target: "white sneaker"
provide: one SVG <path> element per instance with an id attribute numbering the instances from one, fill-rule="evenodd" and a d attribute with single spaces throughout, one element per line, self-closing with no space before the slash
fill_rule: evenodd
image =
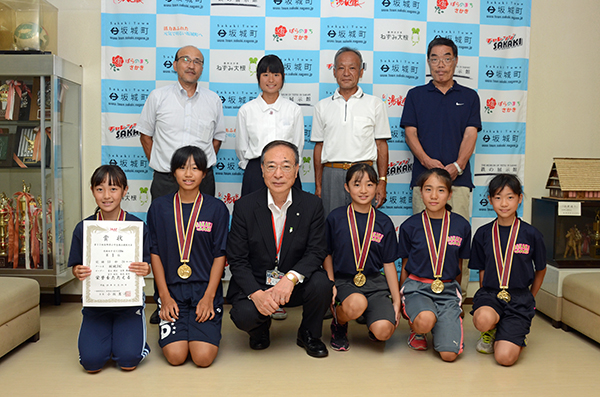
<path id="1" fill-rule="evenodd" d="M 486 354 L 494 354 L 494 346 L 496 331 L 496 329 L 494 329 L 486 332 L 482 332 L 480 337 L 476 345 L 476 350 L 481 353 Z"/>

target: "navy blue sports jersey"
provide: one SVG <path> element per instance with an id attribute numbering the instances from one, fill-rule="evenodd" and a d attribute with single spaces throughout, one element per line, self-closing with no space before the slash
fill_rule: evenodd
<path id="1" fill-rule="evenodd" d="M 208 195 L 203 194 L 203 202 L 194 229 L 194 236 L 188 265 L 193 269 L 190 277 L 184 280 L 178 276 L 177 270 L 181 264 L 181 260 L 176 232 L 173 200 L 175 193 L 156 198 L 150 206 L 147 219 L 152 239 L 151 253 L 160 256 L 164 270 L 167 285 L 178 283 L 200 282 L 208 282 L 210 278 L 210 273 L 214 259 L 225 255 L 229 220 L 229 212 L 223 202 Z M 184 229 L 186 230 L 193 203 L 182 203 Z"/>
<path id="2" fill-rule="evenodd" d="M 400 227 L 399 235 L 398 254 L 400 258 L 408 258 L 405 268 L 407 272 L 418 277 L 433 279 L 434 275 L 425 232 L 422 221 L 422 212 L 409 217 Z M 447 247 L 441 280 L 454 280 L 461 272 L 458 259 L 468 259 L 470 252 L 471 226 L 462 216 L 450 212 L 450 225 L 448 234 Z M 436 247 L 439 243 L 442 224 L 442 219 L 431 219 L 431 223 Z"/>
<path id="3" fill-rule="evenodd" d="M 522 288 L 529 288 L 535 278 L 535 272 L 546 268 L 546 251 L 542 235 L 536 228 L 521 220 L 519 232 L 516 240 L 509 282 L 509 289 Z M 500 289 L 494 256 L 492 237 L 492 228 L 494 221 L 480 227 L 476 232 L 473 240 L 469 268 L 485 271 L 482 286 L 487 288 Z M 504 255 L 510 231 L 510 226 L 499 226 L 502 255 Z"/>
<path id="4" fill-rule="evenodd" d="M 83 259 L 83 221 L 96 220 L 96 214 L 90 216 L 77 224 L 75 230 L 74 228 L 68 264 L 68 268 L 82 263 Z M 144 223 L 143 234 L 143 261 L 149 263 L 151 262 L 150 251 L 151 241 L 148 227 Z M 125 216 L 125 221 L 141 221 L 142 220 L 127 212 Z"/>
<path id="5" fill-rule="evenodd" d="M 334 272 L 335 276 L 349 276 L 357 273 L 350 231 L 348 223 L 347 212 L 348 205 L 336 209 L 329 214 L 326 221 L 326 228 L 328 248 L 328 254 L 332 255 Z M 385 263 L 394 262 L 397 258 L 397 242 L 394 225 L 389 217 L 379 210 L 375 210 L 375 223 L 369 251 L 363 273 L 366 275 L 378 273 Z M 368 214 L 355 212 L 360 241 L 362 245 L 367 222 Z"/>

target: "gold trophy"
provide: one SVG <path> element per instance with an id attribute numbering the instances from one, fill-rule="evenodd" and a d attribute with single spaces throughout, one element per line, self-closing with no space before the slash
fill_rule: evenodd
<path id="1" fill-rule="evenodd" d="M 600 258 L 600 210 L 596 211 L 595 219 L 593 223 L 593 232 L 591 235 L 593 242 L 590 247 L 590 256 L 594 258 Z"/>
<path id="2" fill-rule="evenodd" d="M 30 257 L 31 251 L 29 235 L 32 225 L 28 209 L 31 198 L 30 191 L 31 185 L 27 186 L 23 179 L 23 190 L 15 195 L 17 197 L 17 208 L 16 208 L 18 223 L 14 226 L 18 229 L 19 249 L 19 257 L 18 264 L 13 264 L 13 267 L 23 266 L 28 269 L 30 269 Z"/>
<path id="3" fill-rule="evenodd" d="M 8 232 L 10 217 L 10 202 L 4 191 L 0 196 L 0 268 L 8 267 L 8 243 L 9 239 Z"/>

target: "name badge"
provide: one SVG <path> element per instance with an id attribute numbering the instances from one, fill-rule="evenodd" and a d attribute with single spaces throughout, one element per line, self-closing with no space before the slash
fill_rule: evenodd
<path id="1" fill-rule="evenodd" d="M 285 275 L 285 274 L 281 272 L 276 268 L 271 270 L 267 270 L 266 275 L 266 284 L 271 286 L 275 286 Z"/>

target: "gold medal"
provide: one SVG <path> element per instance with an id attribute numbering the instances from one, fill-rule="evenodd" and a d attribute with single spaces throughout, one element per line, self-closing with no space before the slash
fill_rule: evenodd
<path id="1" fill-rule="evenodd" d="M 439 294 L 444 290 L 444 286 L 441 280 L 443 273 L 446 251 L 447 253 L 447 245 L 450 223 L 450 211 L 445 211 L 442 224 L 438 246 L 436 246 L 433 232 L 431 222 L 426 210 L 422 212 L 422 222 L 427 244 L 434 278 L 435 278 L 431 285 L 431 289 L 434 293 Z"/>
<path id="2" fill-rule="evenodd" d="M 361 272 L 364 270 L 371 244 L 371 238 L 373 234 L 375 226 L 375 211 L 372 206 L 370 208 L 362 244 L 360 242 L 357 223 L 352 203 L 347 208 L 347 216 L 351 239 L 353 250 L 357 273 L 354 277 L 353 281 L 356 286 L 359 287 L 363 286 L 366 282 L 366 276 Z"/>
<path id="3" fill-rule="evenodd" d="M 191 276 L 192 272 L 192 271 L 191 267 L 186 264 L 183 264 L 178 268 L 177 273 L 181 279 L 185 279 L 189 278 Z"/>
<path id="4" fill-rule="evenodd" d="M 442 292 L 444 289 L 444 284 L 441 279 L 438 278 L 434 280 L 431 285 L 431 289 L 434 293 L 438 294 Z"/>
<path id="5" fill-rule="evenodd" d="M 509 292 L 505 289 L 503 289 L 497 294 L 497 298 L 507 303 L 508 303 L 511 301 L 511 297 Z"/>
<path id="6" fill-rule="evenodd" d="M 366 276 L 360 272 L 355 275 L 353 280 L 355 285 L 358 287 L 362 287 L 366 282 Z"/>
<path id="7" fill-rule="evenodd" d="M 192 274 L 192 269 L 188 264 L 190 256 L 194 234 L 195 226 L 202 206 L 203 200 L 202 194 L 198 193 L 195 199 L 188 221 L 187 230 L 184 230 L 183 213 L 179 193 L 176 193 L 173 200 L 175 220 L 175 225 L 177 236 L 178 246 L 182 265 L 177 270 L 178 276 L 182 279 L 188 279 Z"/>
<path id="8" fill-rule="evenodd" d="M 506 246 L 506 250 L 503 257 L 501 250 L 501 245 L 498 221 L 495 221 L 492 227 L 492 245 L 494 253 L 494 259 L 496 263 L 496 268 L 499 285 L 501 291 L 497 294 L 497 298 L 506 302 L 510 302 L 511 296 L 507 290 L 510 284 L 510 277 L 514 253 L 514 248 L 516 244 L 520 226 L 520 222 L 518 218 L 515 218 L 511 227 L 508 240 Z"/>

